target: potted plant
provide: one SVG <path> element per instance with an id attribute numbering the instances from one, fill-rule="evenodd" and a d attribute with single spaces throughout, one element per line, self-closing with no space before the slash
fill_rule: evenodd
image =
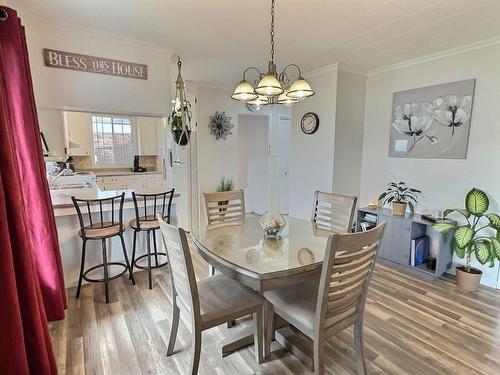
<path id="1" fill-rule="evenodd" d="M 383 205 L 392 203 L 393 215 L 404 216 L 406 211 L 407 206 L 409 207 L 411 212 L 414 213 L 414 207 L 417 203 L 418 195 L 421 194 L 421 191 L 413 188 L 407 187 L 405 182 L 401 181 L 398 183 L 394 182 L 390 182 L 386 191 L 381 194 L 378 201 L 383 201 Z"/>
<path id="2" fill-rule="evenodd" d="M 233 187 L 233 183 L 232 180 L 222 177 L 221 180 L 220 184 L 217 186 L 216 191 L 218 192 L 222 192 L 231 191 Z M 220 206 L 226 205 L 230 202 L 226 201 L 219 201 L 218 204 Z M 226 208 L 219 208 L 219 212 L 223 212 L 226 211 Z"/>
<path id="3" fill-rule="evenodd" d="M 494 213 L 486 213 L 489 206 L 489 199 L 484 191 L 474 188 L 467 193 L 465 200 L 465 209 L 447 209 L 444 213 L 445 218 L 451 214 L 460 214 L 465 220 L 464 225 L 455 225 L 448 223 L 434 223 L 433 228 L 442 233 L 454 231 L 454 239 L 452 242 L 452 249 L 457 255 L 461 259 L 465 258 L 467 264 L 456 267 L 456 275 L 457 285 L 461 288 L 470 291 L 474 291 L 478 289 L 480 281 L 482 275 L 482 271 L 471 266 L 471 258 L 473 253 L 480 264 L 484 264 L 489 263 L 489 267 L 494 267 L 495 259 L 500 261 L 500 216 Z"/>
<path id="4" fill-rule="evenodd" d="M 169 117 L 169 121 L 173 138 L 176 143 L 182 146 L 185 146 L 189 142 L 191 130 L 190 131 L 189 125 L 191 118 L 190 103 L 186 100 L 182 109 L 180 105 L 175 105 L 171 115 Z M 183 124 L 183 112 L 185 113 L 187 124 Z"/>

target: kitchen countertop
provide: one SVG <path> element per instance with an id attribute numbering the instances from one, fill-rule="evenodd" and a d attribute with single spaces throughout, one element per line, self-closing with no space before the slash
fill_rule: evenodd
<path id="1" fill-rule="evenodd" d="M 123 192 L 125 192 L 124 204 L 133 200 L 132 196 L 132 192 L 151 194 L 164 192 L 168 190 L 163 188 L 145 189 L 139 190 L 135 189 L 117 190 L 101 191 L 97 186 L 93 188 L 67 189 L 55 190 L 50 190 L 52 203 L 54 210 L 62 208 L 74 207 L 71 196 L 82 199 L 100 199 L 113 197 L 119 195 Z M 175 193 L 174 198 L 180 197 L 180 193 Z"/>
<path id="2" fill-rule="evenodd" d="M 95 174 L 95 176 L 99 177 L 114 176 L 121 176 L 142 175 L 161 174 L 162 172 L 153 170 L 144 172 L 133 172 L 130 170 L 83 170 L 77 172 L 91 172 Z"/>

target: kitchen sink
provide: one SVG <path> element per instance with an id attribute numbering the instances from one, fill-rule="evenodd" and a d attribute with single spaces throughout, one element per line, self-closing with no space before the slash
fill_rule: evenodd
<path id="1" fill-rule="evenodd" d="M 93 188 L 91 184 L 89 183 L 71 183 L 59 184 L 55 184 L 50 186 L 50 190 L 59 190 L 78 189 L 91 189 Z"/>

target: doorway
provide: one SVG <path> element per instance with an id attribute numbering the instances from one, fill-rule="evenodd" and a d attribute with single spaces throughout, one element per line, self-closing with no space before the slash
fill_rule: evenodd
<path id="1" fill-rule="evenodd" d="M 251 213 L 262 214 L 269 209 L 269 121 L 269 116 L 240 114 L 238 117 L 238 185 L 244 188 L 246 211 Z"/>
<path id="2" fill-rule="evenodd" d="M 278 173 L 279 183 L 278 202 L 279 212 L 282 214 L 289 215 L 289 163 L 290 155 L 291 133 L 291 117 L 280 116 L 279 120 L 278 131 Z"/>

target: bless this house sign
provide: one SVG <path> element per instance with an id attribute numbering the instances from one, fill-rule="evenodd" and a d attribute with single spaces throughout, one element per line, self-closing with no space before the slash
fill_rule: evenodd
<path id="1" fill-rule="evenodd" d="M 138 79 L 147 79 L 147 65 L 139 64 L 104 58 L 49 49 L 44 49 L 44 57 L 45 65 L 50 67 L 73 70 L 95 73 L 105 74 Z"/>

